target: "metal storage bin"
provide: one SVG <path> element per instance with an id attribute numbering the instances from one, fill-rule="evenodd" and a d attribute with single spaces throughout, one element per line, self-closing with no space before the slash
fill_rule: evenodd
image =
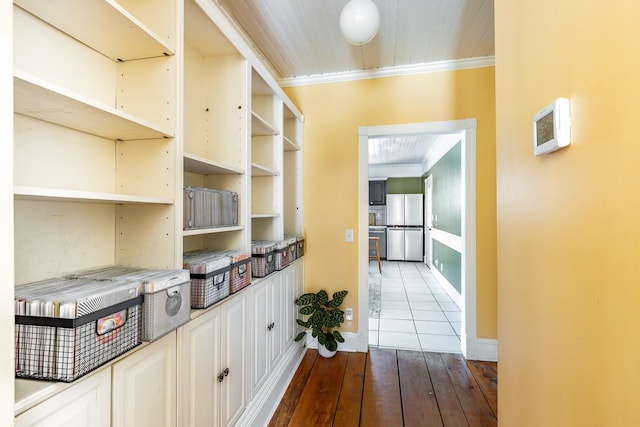
<path id="1" fill-rule="evenodd" d="M 264 277 L 275 271 L 275 243 L 271 241 L 252 241 L 251 267 L 252 266 L 251 272 L 253 277 Z"/>
<path id="2" fill-rule="evenodd" d="M 190 270 L 191 284 L 191 308 L 206 308 L 230 295 L 230 258 L 227 256 L 214 255 L 206 253 L 190 253 L 184 255 L 183 264 L 183 268 Z"/>
<path id="3" fill-rule="evenodd" d="M 129 282 L 116 281 L 110 282 L 65 278 L 44 281 L 16 287 L 15 292 L 15 373 L 16 377 L 72 382 L 140 344 L 140 308 L 143 298 L 139 293 L 139 285 Z"/>
<path id="4" fill-rule="evenodd" d="M 304 256 L 305 248 L 304 240 L 305 241 L 303 234 L 299 236 L 297 236 L 296 257 L 296 258 L 300 258 L 300 257 Z"/>
<path id="5" fill-rule="evenodd" d="M 183 229 L 191 229 L 238 225 L 238 194 L 230 191 L 188 186 L 184 186 L 183 193 L 184 206 L 183 225 Z"/>
<path id="6" fill-rule="evenodd" d="M 297 238 L 294 236 L 289 236 L 285 235 L 284 238 L 287 243 L 289 247 L 289 263 L 291 263 L 297 259 Z"/>
<path id="7" fill-rule="evenodd" d="M 284 241 L 277 242 L 275 248 L 275 269 L 279 271 L 282 270 L 289 265 L 290 261 L 290 255 L 289 242 L 286 240 L 282 240 Z"/>
<path id="8" fill-rule="evenodd" d="M 153 341 L 174 330 L 190 320 L 190 279 L 188 270 L 167 270 L 147 269 L 116 266 L 82 271 L 69 275 L 70 278 L 82 278 L 96 280 L 122 280 L 137 283 L 140 287 L 140 292 L 144 294 L 144 302 L 142 306 L 142 341 Z"/>
<path id="9" fill-rule="evenodd" d="M 230 257 L 231 266 L 230 275 L 230 293 L 235 293 L 249 285 L 251 282 L 251 266 L 252 262 L 251 255 L 245 252 L 239 251 L 225 251 L 220 253 Z"/>

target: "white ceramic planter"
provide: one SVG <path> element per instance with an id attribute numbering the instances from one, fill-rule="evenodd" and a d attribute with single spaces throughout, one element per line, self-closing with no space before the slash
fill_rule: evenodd
<path id="1" fill-rule="evenodd" d="M 331 358 L 335 356 L 336 352 L 337 351 L 331 351 L 327 350 L 325 346 L 319 344 L 318 347 L 318 351 L 320 355 L 321 356 L 325 358 Z"/>

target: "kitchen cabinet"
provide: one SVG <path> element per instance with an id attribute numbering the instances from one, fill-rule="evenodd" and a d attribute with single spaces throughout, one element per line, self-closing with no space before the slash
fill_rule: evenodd
<path id="1" fill-rule="evenodd" d="M 180 371 L 179 388 L 180 426 L 233 426 L 247 405 L 247 353 L 249 332 L 247 292 L 243 292 L 201 315 L 185 325 L 178 330 L 178 340 L 180 348 Z"/>
<path id="2" fill-rule="evenodd" d="M 173 332 L 153 342 L 119 361 L 112 366 L 112 422 L 114 426 L 125 427 L 176 427 L 176 377 L 177 373 L 176 354 L 176 332 Z"/>
<path id="3" fill-rule="evenodd" d="M 381 180 L 379 181 L 369 181 L 369 205 L 386 205 L 386 181 Z"/>
<path id="4" fill-rule="evenodd" d="M 45 401 L 24 412 L 15 418 L 14 427 L 111 427 L 111 370 L 107 368 L 91 374 Z"/>

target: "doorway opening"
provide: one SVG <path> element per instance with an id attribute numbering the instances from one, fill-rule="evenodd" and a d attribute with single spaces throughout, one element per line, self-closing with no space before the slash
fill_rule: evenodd
<path id="1" fill-rule="evenodd" d="M 451 134 L 460 134 L 461 179 L 460 236 L 452 236 L 448 233 L 442 233 L 435 229 L 437 240 L 445 240 L 446 245 L 454 248 L 460 255 L 460 290 L 444 287 L 461 310 L 460 317 L 460 348 L 465 357 L 473 350 L 468 347 L 476 338 L 476 326 L 475 267 L 476 263 L 475 244 L 475 196 L 476 120 L 472 119 L 451 121 L 432 122 L 398 125 L 359 127 L 359 202 L 358 225 L 359 234 L 358 251 L 359 310 L 358 351 L 367 351 L 369 343 L 369 277 L 368 228 L 369 202 L 368 198 L 369 186 L 369 139 L 392 135 L 430 134 L 440 135 Z M 431 274 L 424 263 L 420 263 L 424 269 L 420 274 L 426 277 L 423 273 Z M 433 266 L 433 272 L 437 277 L 440 272 Z M 425 218 L 424 227 L 430 222 Z"/>

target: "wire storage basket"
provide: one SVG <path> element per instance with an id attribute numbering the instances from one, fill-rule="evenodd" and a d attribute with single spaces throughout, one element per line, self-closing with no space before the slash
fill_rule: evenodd
<path id="1" fill-rule="evenodd" d="M 198 251 L 191 253 L 185 253 L 183 260 L 183 267 L 190 271 L 191 285 L 191 308 L 206 308 L 223 299 L 229 296 L 230 292 L 230 258 L 216 253 L 210 253 Z"/>
<path id="2" fill-rule="evenodd" d="M 251 273 L 253 277 L 259 277 L 257 278 L 265 277 L 275 271 L 275 242 L 271 241 L 252 241 L 251 268 Z"/>
<path id="3" fill-rule="evenodd" d="M 72 382 L 140 344 L 141 316 L 141 305 L 144 297 L 139 294 L 139 285 L 128 282 L 103 282 L 73 279 L 54 279 L 17 287 L 15 301 L 15 377 Z"/>

